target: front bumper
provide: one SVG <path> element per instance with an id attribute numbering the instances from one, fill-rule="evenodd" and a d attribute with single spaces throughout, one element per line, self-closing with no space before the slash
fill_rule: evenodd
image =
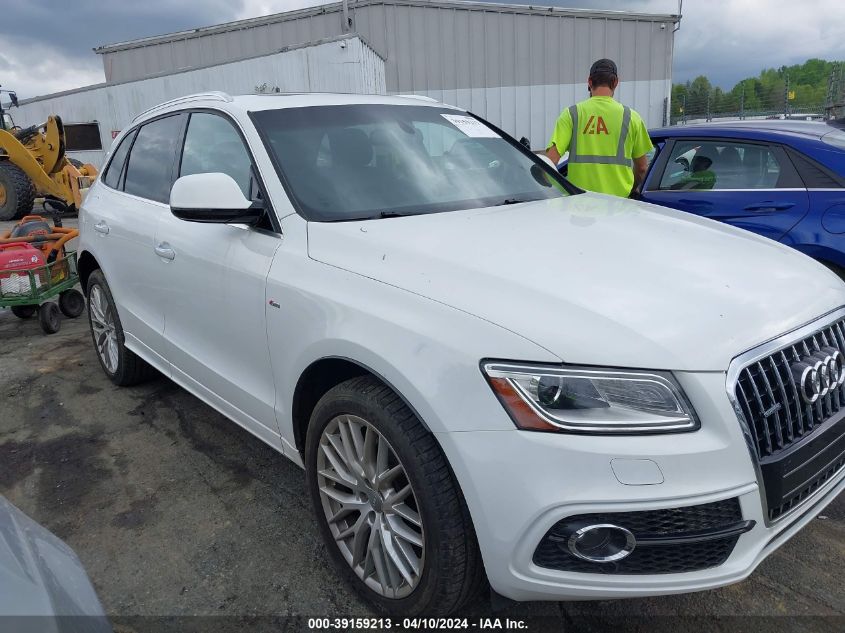
<path id="1" fill-rule="evenodd" d="M 498 431 L 437 434 L 455 472 L 472 515 L 488 578 L 495 591 L 514 600 L 606 599 L 690 592 L 731 584 L 747 577 L 762 560 L 809 522 L 845 488 L 845 471 L 839 473 L 795 512 L 771 526 L 767 522 L 753 464 L 735 414 L 725 394 L 724 373 L 678 374 L 678 378 L 702 420 L 701 430 L 685 434 L 617 437 L 555 434 L 518 431 Z M 630 575 L 556 571 L 536 565 L 532 559 L 538 544 L 554 524 L 567 517 L 580 514 L 643 511 L 703 504 L 733 498 L 739 501 L 743 519 L 755 521 L 754 528 L 740 536 L 730 556 L 719 566 L 692 572 Z M 662 481 L 642 484 L 621 481 L 610 460 L 650 460 L 657 465 Z"/>

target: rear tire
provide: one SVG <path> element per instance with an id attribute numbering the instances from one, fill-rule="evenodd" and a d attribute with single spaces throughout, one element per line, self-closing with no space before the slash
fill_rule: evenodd
<path id="1" fill-rule="evenodd" d="M 61 328 L 61 314 L 59 308 L 56 303 L 51 301 L 43 304 L 38 308 L 39 322 L 42 329 L 46 334 L 56 334 Z"/>
<path id="2" fill-rule="evenodd" d="M 33 209 L 36 190 L 32 182 L 22 169 L 5 160 L 0 162 L 0 220 L 11 220 L 29 213 Z"/>
<path id="3" fill-rule="evenodd" d="M 95 351 L 102 368 L 110 380 L 118 386 L 131 386 L 147 380 L 155 376 L 157 371 L 125 346 L 125 337 L 113 297 L 102 271 L 98 269 L 91 273 L 87 283 L 88 314 Z"/>
<path id="4" fill-rule="evenodd" d="M 307 484 L 325 545 L 338 572 L 364 598 L 380 610 L 394 616 L 435 616 L 452 614 L 476 597 L 485 577 L 472 522 L 463 496 L 438 442 L 396 393 L 370 375 L 344 381 L 321 397 L 311 417 L 306 440 L 305 456 Z M 348 463 L 349 454 L 339 459 L 330 454 L 335 444 L 351 444 L 355 447 L 357 467 L 334 469 L 334 463 Z M 375 475 L 396 472 L 390 479 Z M 348 473 L 338 479 L 341 470 Z"/>
<path id="5" fill-rule="evenodd" d="M 81 292 L 75 289 L 70 289 L 60 293 L 59 299 L 59 307 L 61 311 L 66 317 L 74 319 L 79 317 L 83 312 L 85 308 L 85 299 Z"/>
<path id="6" fill-rule="evenodd" d="M 24 306 L 12 306 L 11 309 L 12 313 L 17 317 L 21 319 L 28 319 L 32 317 L 38 310 L 38 306 L 34 305 L 26 305 Z"/>

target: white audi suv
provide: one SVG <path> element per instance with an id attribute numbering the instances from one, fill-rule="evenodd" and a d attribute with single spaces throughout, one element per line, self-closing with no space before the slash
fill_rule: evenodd
<path id="1" fill-rule="evenodd" d="M 614 598 L 694 591 L 738 582 L 807 523 L 845 487 L 845 286 L 836 275 L 790 248 L 716 222 L 637 202 L 582 192 L 501 130 L 463 110 L 418 97 L 312 94 L 238 96 L 210 93 L 174 100 L 145 112 L 122 132 L 81 210 L 80 273 L 86 290 L 94 345 L 106 375 L 118 385 L 132 385 L 159 371 L 301 466 L 328 553 L 339 570 L 360 593 L 388 614 L 452 613 L 476 594 L 486 578 L 494 592 L 516 600 Z"/>

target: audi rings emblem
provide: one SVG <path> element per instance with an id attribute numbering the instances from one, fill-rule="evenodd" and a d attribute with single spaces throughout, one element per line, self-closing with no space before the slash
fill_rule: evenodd
<path id="1" fill-rule="evenodd" d="M 791 366 L 793 379 L 804 401 L 808 404 L 812 404 L 845 384 L 845 356 L 837 349 L 830 347 L 825 347 L 809 356 L 805 356 Z"/>

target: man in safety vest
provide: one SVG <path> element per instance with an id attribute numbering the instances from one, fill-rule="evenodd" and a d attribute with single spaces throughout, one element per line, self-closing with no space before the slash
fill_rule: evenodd
<path id="1" fill-rule="evenodd" d="M 548 157 L 557 164 L 564 153 L 569 150 L 567 179 L 582 189 L 624 197 L 628 197 L 644 180 L 648 166 L 647 155 L 652 146 L 645 124 L 638 113 L 614 100 L 613 95 L 619 82 L 616 64 L 610 59 L 600 59 L 591 66 L 588 82 L 590 98 L 563 110 L 557 121 L 546 152 Z"/>

